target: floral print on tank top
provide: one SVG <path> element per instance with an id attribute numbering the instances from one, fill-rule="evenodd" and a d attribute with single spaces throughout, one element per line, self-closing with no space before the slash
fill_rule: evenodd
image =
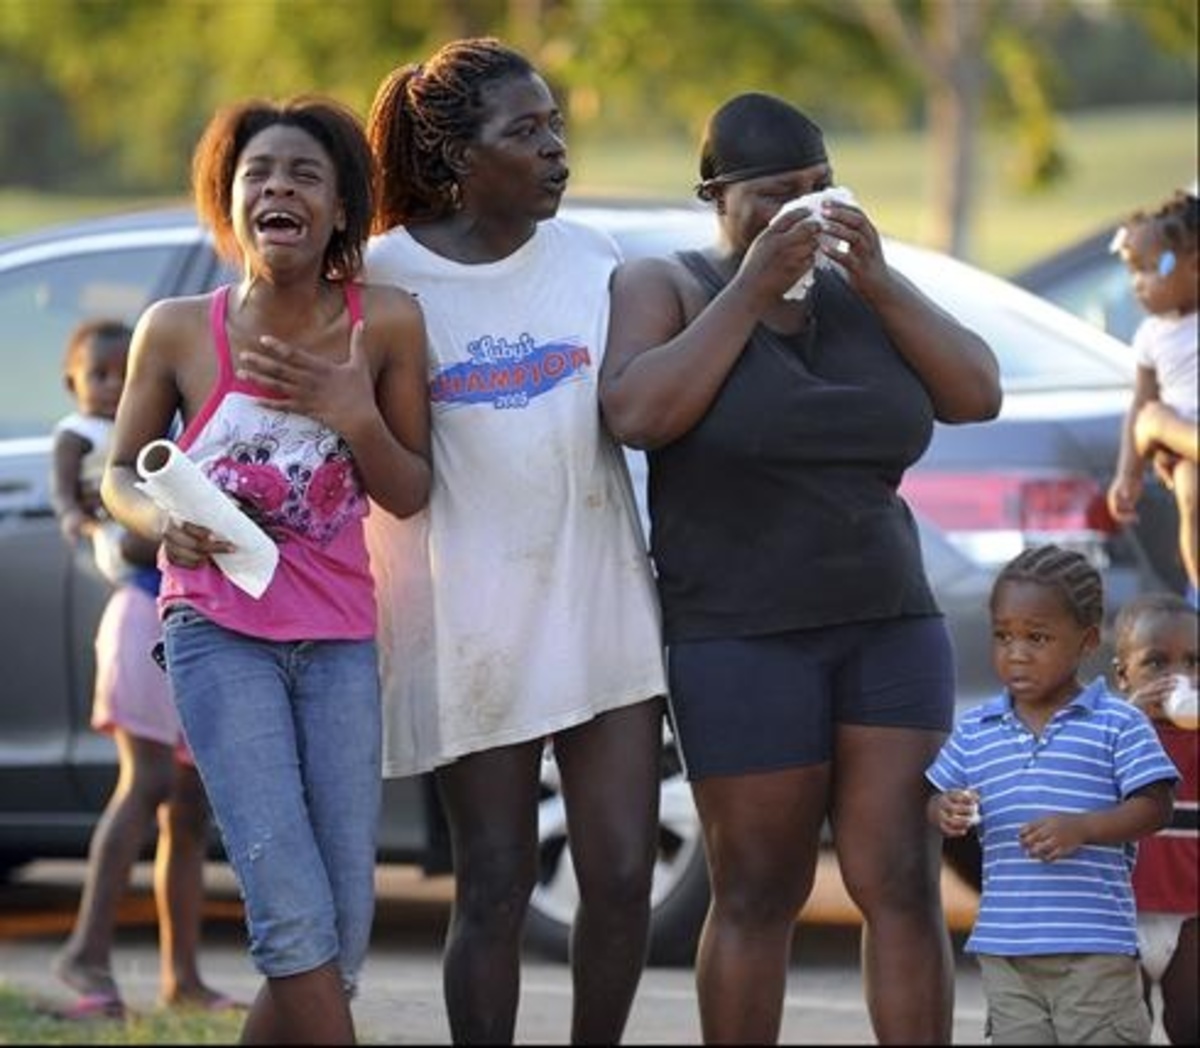
<path id="1" fill-rule="evenodd" d="M 313 420 L 297 420 L 296 416 L 262 412 L 257 419 L 262 425 L 254 430 L 227 434 L 226 451 L 205 466 L 209 477 L 221 490 L 247 508 L 253 517 L 279 541 L 286 539 L 286 532 L 296 533 L 321 546 L 327 543 L 352 519 L 362 516 L 365 510 L 365 493 L 349 447 L 341 435 Z"/>

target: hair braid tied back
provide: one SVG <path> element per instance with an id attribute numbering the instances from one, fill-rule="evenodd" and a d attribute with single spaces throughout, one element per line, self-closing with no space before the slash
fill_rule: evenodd
<path id="1" fill-rule="evenodd" d="M 395 69 L 381 84 L 372 103 L 367 121 L 367 135 L 377 162 L 377 207 L 372 230 L 378 234 L 399 225 L 441 219 L 458 207 L 458 181 L 446 158 L 446 146 L 452 142 L 469 143 L 476 139 L 486 114 L 482 90 L 489 84 L 509 77 L 534 75 L 535 69 L 525 57 L 490 36 L 450 41 L 423 63 L 412 63 Z"/>

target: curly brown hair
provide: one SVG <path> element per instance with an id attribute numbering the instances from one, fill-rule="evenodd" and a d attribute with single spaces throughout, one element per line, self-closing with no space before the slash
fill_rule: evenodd
<path id="1" fill-rule="evenodd" d="M 239 159 L 249 140 L 268 127 L 280 125 L 297 127 L 315 139 L 328 153 L 337 176 L 337 192 L 344 212 L 345 228 L 334 232 L 324 254 L 323 274 L 330 279 L 351 279 L 361 271 L 363 250 L 370 232 L 374 201 L 374 159 L 361 121 L 353 111 L 335 100 L 315 95 L 302 95 L 280 101 L 250 99 L 222 108 L 211 118 L 200 139 L 192 159 L 193 196 L 200 218 L 213 233 L 219 255 L 237 265 L 243 255 L 236 238 L 231 215 L 234 176 Z"/>

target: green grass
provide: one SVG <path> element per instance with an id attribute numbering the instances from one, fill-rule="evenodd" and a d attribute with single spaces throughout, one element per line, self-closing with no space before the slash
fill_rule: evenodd
<path id="1" fill-rule="evenodd" d="M 159 1010 L 130 1015 L 123 1020 L 68 1021 L 54 1017 L 49 1010 L 49 1002 L 30 995 L 0 979 L 0 1045 L 233 1045 L 238 1043 L 245 1018 L 244 1012 L 214 1013 L 180 1010 Z M 360 1025 L 357 1034 L 359 1043 L 366 1045 L 387 1043 L 369 1029 Z"/>
<path id="2" fill-rule="evenodd" d="M 1018 192 L 1008 174 L 1014 157 L 1008 134 L 992 131 L 985 133 L 979 163 L 979 192 L 970 235 L 970 261 L 1003 274 L 1116 220 L 1136 208 L 1152 205 L 1197 178 L 1197 107 L 1181 105 L 1096 112 L 1061 119 L 1063 142 L 1070 167 L 1068 177 L 1053 189 L 1034 196 Z M 838 181 L 850 187 L 884 232 L 920 243 L 928 242 L 928 150 L 923 137 L 908 133 L 828 136 Z M 695 177 L 695 148 L 691 142 L 663 138 L 641 141 L 577 141 L 572 144 L 572 195 L 648 196 L 688 199 Z M 67 197 L 0 189 L 0 235 L 81 216 L 130 209 L 147 200 Z"/>
<path id="3" fill-rule="evenodd" d="M 244 1016 L 238 1013 L 220 1015 L 196 1012 L 158 1011 L 130 1017 L 123 1021 L 105 1020 L 70 1022 L 54 1018 L 39 1007 L 39 1002 L 0 981 L 0 1044 L 23 1045 L 160 1045 L 237 1044 Z"/>
<path id="4" fill-rule="evenodd" d="M 44 193 L 23 189 L 7 189 L 0 186 L 0 237 L 80 218 L 113 213 L 166 202 L 166 198 L 142 197 L 86 197 Z"/>

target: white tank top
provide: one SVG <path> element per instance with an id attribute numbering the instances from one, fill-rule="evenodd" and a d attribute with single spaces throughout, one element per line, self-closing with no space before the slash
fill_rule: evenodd
<path id="1" fill-rule="evenodd" d="M 549 735 L 609 710 L 665 693 L 663 651 L 654 581 L 622 452 L 601 425 L 596 382 L 608 325 L 608 280 L 620 254 L 610 237 L 558 219 L 542 222 L 529 242 L 499 263 L 458 264 L 426 250 L 401 228 L 372 240 L 367 252 L 368 280 L 396 284 L 417 295 L 429 333 L 434 481 L 427 511 L 402 522 L 373 508 L 366 528 L 379 599 L 381 665 L 384 685 L 385 772 L 396 777 L 426 770 L 468 753 Z"/>

